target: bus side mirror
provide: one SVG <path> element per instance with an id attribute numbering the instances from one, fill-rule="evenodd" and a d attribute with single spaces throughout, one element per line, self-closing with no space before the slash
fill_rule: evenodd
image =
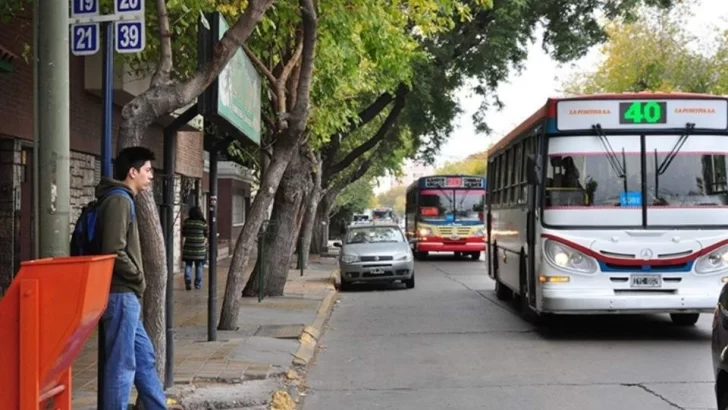
<path id="1" fill-rule="evenodd" d="M 538 165 L 534 155 L 528 155 L 526 161 L 526 173 L 527 181 L 529 185 L 535 185 L 539 184 L 539 180 L 540 174 Z"/>

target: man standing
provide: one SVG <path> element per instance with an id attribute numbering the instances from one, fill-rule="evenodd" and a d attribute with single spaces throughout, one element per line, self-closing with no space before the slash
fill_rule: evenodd
<path id="1" fill-rule="evenodd" d="M 142 147 L 131 147 L 121 151 L 117 157 L 114 166 L 114 179 L 103 178 L 96 188 L 96 196 L 99 201 L 96 237 L 99 241 L 100 254 L 116 254 L 107 308 L 101 320 L 105 337 L 106 360 L 103 391 L 104 403 L 103 410 L 127 410 L 132 384 L 136 386 L 140 398 L 147 410 L 166 409 L 166 398 L 155 368 L 155 352 L 141 320 L 141 300 L 145 287 L 145 283 L 138 227 L 134 209 L 134 197 L 141 192 L 150 188 L 153 177 L 152 162 L 155 158 L 151 151 Z"/>

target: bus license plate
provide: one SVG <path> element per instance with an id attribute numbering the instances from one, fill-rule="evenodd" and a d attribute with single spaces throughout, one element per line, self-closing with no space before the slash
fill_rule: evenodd
<path id="1" fill-rule="evenodd" d="M 631 275 L 630 282 L 632 288 L 657 288 L 661 287 L 662 283 L 662 279 L 660 275 Z"/>

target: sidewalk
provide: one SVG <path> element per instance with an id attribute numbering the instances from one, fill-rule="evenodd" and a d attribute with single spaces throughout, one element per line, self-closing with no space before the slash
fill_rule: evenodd
<path id="1" fill-rule="evenodd" d="M 175 327 L 174 390 L 167 393 L 186 408 L 205 408 L 214 403 L 216 408 L 233 401 L 238 408 L 243 404 L 265 406 L 280 383 L 280 378 L 293 363 L 303 365 L 311 360 L 320 331 L 334 303 L 336 294 L 332 278 L 336 268 L 336 259 L 329 257 L 312 256 L 308 268 L 301 277 L 299 270 L 290 270 L 283 297 L 268 297 L 259 303 L 257 298 L 245 298 L 240 301 L 239 327 L 237 331 L 217 331 L 217 342 L 207 342 L 207 271 L 201 290 L 185 291 L 182 273 L 175 275 L 174 316 Z M 97 338 L 95 333 L 89 340 L 73 366 L 73 409 L 96 409 Z M 219 318 L 230 259 L 218 262 L 218 304 L 215 320 Z M 201 386 L 215 387 L 208 395 L 201 391 Z M 255 264 L 252 260 L 245 276 L 246 281 Z M 241 383 L 249 386 L 242 388 Z"/>

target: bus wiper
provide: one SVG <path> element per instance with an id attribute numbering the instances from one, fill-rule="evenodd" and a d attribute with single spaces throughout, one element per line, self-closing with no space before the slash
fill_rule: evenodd
<path id="1" fill-rule="evenodd" d="M 664 159 L 658 166 L 658 153 L 656 148 L 654 151 L 654 158 L 655 174 L 654 178 L 655 192 L 655 197 L 662 204 L 666 204 L 666 201 L 660 196 L 659 189 L 659 176 L 664 174 L 688 138 L 695 128 L 695 123 L 687 123 L 685 133 L 682 134 L 672 149 Z"/>
<path id="2" fill-rule="evenodd" d="M 619 163 L 619 159 L 617 155 L 614 151 L 600 124 L 596 124 L 591 126 L 595 134 L 600 140 L 607 154 L 607 157 L 612 168 L 619 178 L 625 178 L 626 182 L 626 164 L 625 159 L 624 148 L 622 154 L 622 164 Z"/>
<path id="3" fill-rule="evenodd" d="M 687 123 L 685 132 L 680 137 L 676 143 L 657 169 L 656 170 L 656 176 L 664 174 L 671 163 L 677 155 L 679 151 L 682 147 L 695 128 L 695 123 Z M 656 156 L 656 149 L 655 154 Z"/>

